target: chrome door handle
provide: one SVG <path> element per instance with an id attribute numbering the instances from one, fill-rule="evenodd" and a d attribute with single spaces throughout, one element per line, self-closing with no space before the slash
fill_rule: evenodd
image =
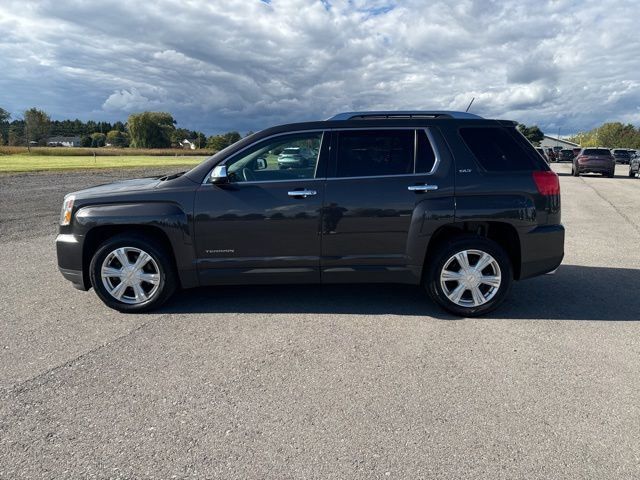
<path id="1" fill-rule="evenodd" d="M 412 185 L 407 187 L 409 191 L 418 192 L 434 191 L 438 189 L 438 185 Z"/>
<path id="2" fill-rule="evenodd" d="M 312 196 L 317 195 L 317 191 L 313 190 L 293 190 L 295 191 L 290 191 L 288 192 L 288 196 L 293 197 L 301 197 L 305 198 L 309 196 Z"/>

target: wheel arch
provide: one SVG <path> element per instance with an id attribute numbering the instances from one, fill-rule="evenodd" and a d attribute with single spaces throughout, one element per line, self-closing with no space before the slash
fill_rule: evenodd
<path id="1" fill-rule="evenodd" d="M 440 227 L 434 232 L 429 241 L 427 247 L 424 264 L 422 270 L 422 278 L 423 282 L 427 271 L 427 267 L 428 263 L 438 249 L 444 244 L 455 238 L 463 236 L 479 236 L 487 238 L 495 242 L 504 249 L 511 262 L 513 271 L 514 279 L 519 279 L 521 274 L 521 252 L 519 234 L 514 226 L 506 222 L 483 221 L 477 222 L 468 221 L 470 222 L 460 222 L 447 224 Z"/>
<path id="2" fill-rule="evenodd" d="M 90 285 L 88 271 L 91 258 L 99 246 L 107 239 L 122 233 L 146 235 L 160 243 L 168 251 L 179 278 L 180 285 L 185 289 L 198 285 L 195 269 L 195 257 L 190 224 L 187 214 L 176 204 L 160 202 L 146 203 L 113 204 L 107 205 L 92 205 L 80 208 L 74 218 L 75 230 L 84 237 L 82 259 L 83 280 L 86 285 Z"/>

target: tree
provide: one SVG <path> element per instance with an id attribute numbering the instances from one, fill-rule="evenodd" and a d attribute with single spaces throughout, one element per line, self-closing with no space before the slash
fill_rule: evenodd
<path id="1" fill-rule="evenodd" d="M 518 124 L 517 128 L 532 144 L 538 146 L 540 142 L 544 139 L 544 134 L 537 125 L 535 125 L 528 127 L 523 124 Z"/>
<path id="2" fill-rule="evenodd" d="M 92 134 L 91 133 L 90 137 L 92 140 L 91 146 L 94 147 L 104 147 L 106 142 L 106 135 L 102 133 L 97 132 Z"/>
<path id="3" fill-rule="evenodd" d="M 7 140 L 9 146 L 17 146 L 25 144 L 24 131 L 24 120 L 15 120 L 11 122 L 8 131 L 8 136 Z"/>
<path id="4" fill-rule="evenodd" d="M 181 128 L 176 128 L 171 134 L 171 141 L 172 145 L 176 146 L 180 146 L 181 142 L 186 139 L 191 141 L 194 137 L 195 132 L 193 132 L 187 129 Z"/>
<path id="5" fill-rule="evenodd" d="M 45 112 L 34 108 L 32 108 L 24 112 L 25 132 L 25 140 L 28 147 L 33 141 L 40 145 L 46 145 L 46 141 L 50 131 L 50 117 Z"/>
<path id="6" fill-rule="evenodd" d="M 610 122 L 602 125 L 589 131 L 571 137 L 570 141 L 577 143 L 584 147 L 595 147 L 599 146 L 607 148 L 631 148 L 636 149 L 640 148 L 640 130 L 629 124 L 623 124 L 619 122 Z"/>
<path id="7" fill-rule="evenodd" d="M 92 140 L 91 136 L 87 135 L 83 135 L 81 138 L 81 142 L 80 142 L 82 147 L 91 147 L 92 145 Z"/>
<path id="8" fill-rule="evenodd" d="M 195 143 L 198 149 L 199 148 L 203 148 L 206 146 L 207 140 L 206 136 L 201 132 L 196 132 L 195 139 Z"/>
<path id="9" fill-rule="evenodd" d="M 164 112 L 142 112 L 142 113 L 130 115 L 127 122 L 127 126 L 129 133 L 131 146 L 138 148 L 166 148 L 171 146 L 171 138 L 176 123 L 171 114 Z"/>
<path id="10" fill-rule="evenodd" d="M 0 145 L 4 145 L 8 140 L 9 126 L 9 121 L 11 116 L 10 113 L 2 108 L 0 108 Z"/>
<path id="11" fill-rule="evenodd" d="M 128 135 L 124 132 L 117 130 L 112 130 L 107 133 L 106 138 L 106 143 L 107 143 L 114 147 L 128 147 L 129 143 Z"/>
<path id="12" fill-rule="evenodd" d="M 212 136 L 208 138 L 206 146 L 211 149 L 219 151 L 229 146 L 238 141 L 243 137 L 237 132 L 233 131 L 220 135 Z"/>

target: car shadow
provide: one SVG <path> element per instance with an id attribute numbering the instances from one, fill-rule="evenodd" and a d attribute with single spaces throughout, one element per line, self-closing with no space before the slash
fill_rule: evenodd
<path id="1" fill-rule="evenodd" d="M 161 309 L 161 313 L 302 313 L 424 316 L 445 320 L 461 320 L 442 310 L 429 299 L 422 289 L 416 286 L 376 284 L 370 285 L 281 285 L 259 286 L 222 286 L 192 289 L 178 292 L 173 300 Z M 640 320 L 640 269 L 635 269 L 562 265 L 554 275 L 547 275 L 515 283 L 506 301 L 495 311 L 483 318 L 490 319 L 585 320 L 626 321 Z"/>

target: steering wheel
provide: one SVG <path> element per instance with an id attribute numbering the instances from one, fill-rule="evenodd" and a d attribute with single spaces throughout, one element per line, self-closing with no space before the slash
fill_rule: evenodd
<path id="1" fill-rule="evenodd" d="M 242 169 L 242 177 L 243 177 L 245 181 L 253 181 L 256 179 L 254 174 L 252 170 L 246 167 Z"/>

